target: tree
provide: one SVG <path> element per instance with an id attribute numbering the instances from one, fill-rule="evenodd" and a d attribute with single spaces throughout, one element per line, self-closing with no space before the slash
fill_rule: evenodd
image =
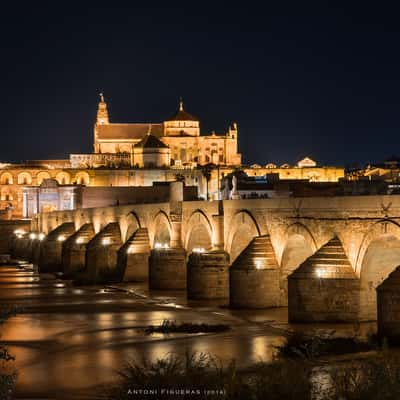
<path id="1" fill-rule="evenodd" d="M 215 168 L 215 164 L 209 163 L 201 167 L 202 174 L 203 176 L 206 180 L 206 199 L 208 202 L 209 198 L 209 182 L 211 179 L 212 174 L 212 170 Z"/>

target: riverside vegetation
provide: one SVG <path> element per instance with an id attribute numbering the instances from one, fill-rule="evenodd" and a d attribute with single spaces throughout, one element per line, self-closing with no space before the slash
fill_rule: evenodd
<path id="1" fill-rule="evenodd" d="M 143 360 L 139 363 L 133 362 L 125 366 L 119 373 L 119 382 L 108 391 L 108 398 L 113 400 L 138 399 L 174 399 L 269 400 L 398 400 L 400 396 L 400 351 L 394 350 L 389 351 L 386 344 L 380 344 L 375 340 L 360 342 L 353 338 L 335 338 L 331 336 L 313 336 L 309 337 L 295 332 L 289 336 L 286 344 L 277 349 L 276 359 L 272 363 L 260 362 L 243 369 L 238 369 L 234 360 L 226 364 L 209 354 L 199 353 L 181 355 L 170 354 L 154 362 Z M 324 359 L 325 356 L 348 354 L 344 359 Z"/>
<path id="2" fill-rule="evenodd" d="M 8 363 L 9 361 L 14 360 L 14 357 L 11 355 L 6 347 L 0 343 L 0 399 L 6 400 L 11 399 L 14 389 L 17 375 L 16 371 L 10 371 Z M 17 309 L 0 309 L 0 326 L 4 324 L 9 318 L 17 313 Z"/>

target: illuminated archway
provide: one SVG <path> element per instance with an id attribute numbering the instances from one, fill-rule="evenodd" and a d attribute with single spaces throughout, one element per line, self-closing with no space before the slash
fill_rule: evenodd
<path id="1" fill-rule="evenodd" d="M 19 172 L 17 179 L 17 183 L 20 185 L 31 185 L 32 181 L 32 179 L 31 175 L 27 172 L 21 172 L 20 174 Z"/>
<path id="2" fill-rule="evenodd" d="M 12 174 L 8 172 L 4 172 L 1 176 L 0 179 L 0 183 L 3 185 L 12 185 L 13 183 L 13 178 Z"/>
<path id="3" fill-rule="evenodd" d="M 83 171 L 79 172 L 78 172 L 75 177 L 76 184 L 81 185 L 89 185 L 90 181 L 90 178 L 88 173 Z"/>
<path id="4" fill-rule="evenodd" d="M 387 221 L 381 221 L 374 225 L 365 236 L 358 255 L 357 266 L 360 276 L 360 320 L 376 320 L 377 313 L 376 292 L 376 288 L 396 267 L 400 265 L 400 227 L 393 221 L 385 220 Z"/>
<path id="5" fill-rule="evenodd" d="M 153 248 L 159 245 L 166 246 L 170 246 L 171 234 L 171 225 L 168 217 L 165 212 L 161 211 L 155 216 L 153 223 L 153 232 L 152 239 L 151 243 Z"/>
<path id="6" fill-rule="evenodd" d="M 213 232 L 211 223 L 210 222 L 204 213 L 197 209 L 191 216 L 187 224 L 188 227 L 185 242 L 185 248 L 188 254 L 192 253 L 193 248 L 201 248 L 209 251 L 212 247 L 212 236 Z"/>
<path id="7" fill-rule="evenodd" d="M 287 278 L 292 272 L 300 266 L 300 264 L 317 251 L 317 245 L 313 236 L 307 227 L 297 222 L 289 227 L 286 232 L 285 245 L 282 253 L 280 267 L 280 306 L 287 306 L 288 302 L 287 296 L 288 294 L 288 287 Z"/>
<path id="8" fill-rule="evenodd" d="M 66 185 L 70 184 L 70 176 L 67 172 L 63 171 L 61 172 L 59 172 L 56 176 L 56 178 L 55 178 L 60 185 Z"/>
<path id="9" fill-rule="evenodd" d="M 244 250 L 254 237 L 259 236 L 261 232 L 256 220 L 250 212 L 246 210 L 241 210 L 233 217 L 230 223 L 230 230 L 228 235 L 227 246 L 227 250 L 230 256 L 231 263 L 233 263 L 240 253 Z"/>
<path id="10" fill-rule="evenodd" d="M 36 177 L 36 181 L 38 185 L 41 185 L 45 179 L 51 179 L 51 177 L 49 173 L 44 171 L 42 171 L 38 173 Z"/>

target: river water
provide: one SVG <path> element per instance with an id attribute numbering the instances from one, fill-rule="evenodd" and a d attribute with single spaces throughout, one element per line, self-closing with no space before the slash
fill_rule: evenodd
<path id="1" fill-rule="evenodd" d="M 102 392 L 100 386 L 118 379 L 117 371 L 128 361 L 156 360 L 170 353 L 205 352 L 212 354 L 225 363 L 234 358 L 239 366 L 244 366 L 256 361 L 270 361 L 278 345 L 282 343 L 288 329 L 323 331 L 334 331 L 341 335 L 365 335 L 376 328 L 374 324 L 356 325 L 348 324 L 324 325 L 288 325 L 286 308 L 253 311 L 245 310 L 231 310 L 225 306 L 201 302 L 187 302 L 185 292 L 148 292 L 146 284 L 122 284 L 111 286 L 74 287 L 71 282 L 55 279 L 51 276 L 40 276 L 29 266 L 0 266 L 0 299 L 2 307 L 17 306 L 19 310 L 18 314 L 7 321 L 1 328 L 1 339 L 17 359 L 12 363 L 18 372 L 16 399 L 98 399 Z M 182 322 L 227 323 L 232 327 L 228 332 L 216 334 L 165 334 L 146 335 L 144 331 L 145 326 L 159 324 L 166 319 Z"/>

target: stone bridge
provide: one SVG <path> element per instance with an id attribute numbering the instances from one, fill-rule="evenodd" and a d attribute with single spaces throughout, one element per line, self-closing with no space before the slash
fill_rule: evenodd
<path id="1" fill-rule="evenodd" d="M 90 283 L 121 281 L 148 281 L 151 289 L 187 289 L 189 298 L 207 299 L 230 298 L 230 306 L 255 308 L 289 306 L 289 316 L 292 321 L 337 321 L 376 320 L 376 288 L 400 263 L 400 196 L 364 196 L 207 201 L 182 202 L 182 188 L 179 183 L 172 183 L 169 203 L 120 206 L 45 213 L 40 214 L 32 220 L 31 231 L 15 241 L 14 251 L 17 256 L 23 255 L 38 263 L 40 271 L 62 272 L 68 277 Z"/>

